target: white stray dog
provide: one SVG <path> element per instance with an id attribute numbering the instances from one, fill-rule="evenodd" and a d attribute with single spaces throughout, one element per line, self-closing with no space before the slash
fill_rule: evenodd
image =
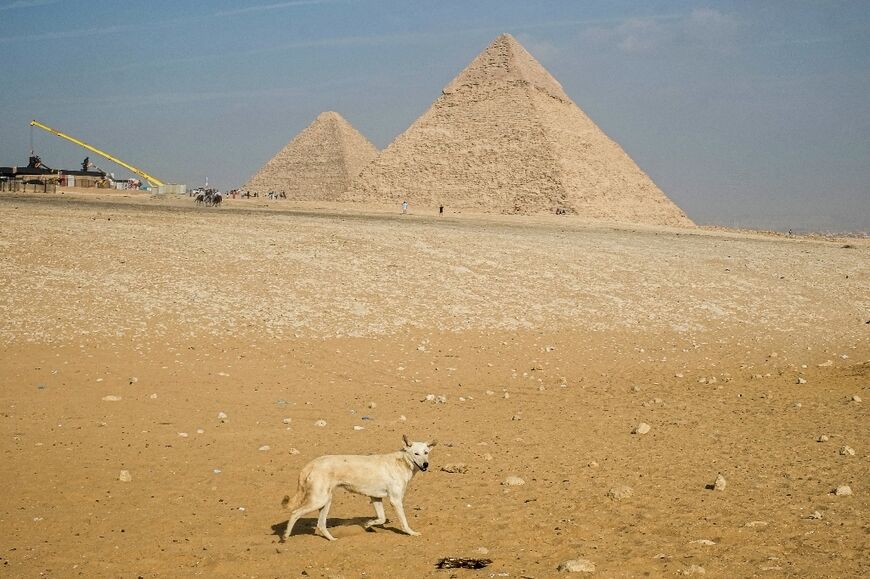
<path id="1" fill-rule="evenodd" d="M 411 480 L 418 470 L 425 471 L 429 468 L 428 458 L 431 449 L 437 442 L 411 442 L 403 435 L 404 446 L 401 451 L 377 455 L 325 455 L 310 461 L 300 472 L 296 494 L 292 499 L 285 495 L 281 506 L 293 508 L 281 541 L 287 540 L 299 518 L 320 508 L 316 531 L 330 541 L 335 540 L 326 527 L 328 513 L 335 488 L 340 487 L 352 492 L 370 497 L 377 517 L 364 525 L 367 529 L 375 525 L 381 525 L 386 522 L 383 499 L 387 497 L 395 510 L 403 531 L 410 535 L 421 535 L 409 527 L 403 507 L 403 499 Z"/>

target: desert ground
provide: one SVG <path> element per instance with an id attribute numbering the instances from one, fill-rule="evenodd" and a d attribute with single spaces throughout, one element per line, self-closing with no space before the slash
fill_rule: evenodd
<path id="1" fill-rule="evenodd" d="M 867 577 L 870 567 L 870 241 L 859 239 L 816 239 L 716 230 L 595 225 L 567 217 L 506 217 L 420 211 L 402 217 L 396 208 L 300 205 L 264 200 L 226 200 L 223 208 L 196 208 L 188 197 L 163 199 L 140 193 L 0 194 L 0 527 L 0 575 L 7 577 L 554 577 L 565 560 L 585 559 L 600 577 Z M 387 526 L 366 533 L 361 524 L 375 515 L 367 499 L 338 490 L 329 516 L 334 543 L 313 534 L 316 512 L 304 518 L 286 543 L 278 542 L 289 514 L 279 505 L 305 463 L 322 454 L 398 451 L 404 433 L 414 440 L 437 440 L 430 471 L 416 475 L 404 503 L 417 538 L 399 533 L 389 504 Z M 492 559 L 484 570 L 436 570 L 443 557 Z M 711 488 L 721 473 L 725 489 Z"/>

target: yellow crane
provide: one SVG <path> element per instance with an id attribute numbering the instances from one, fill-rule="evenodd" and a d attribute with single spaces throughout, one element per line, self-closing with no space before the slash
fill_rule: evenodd
<path id="1" fill-rule="evenodd" d="M 76 144 L 105 158 L 127 169 L 148 181 L 151 186 L 161 186 L 165 183 L 142 170 L 88 144 L 71 136 L 56 130 L 33 119 L 29 125 L 40 128 L 46 131 Z"/>

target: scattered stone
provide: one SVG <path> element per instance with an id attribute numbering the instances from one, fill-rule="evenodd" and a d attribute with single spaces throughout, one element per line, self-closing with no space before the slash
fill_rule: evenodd
<path id="1" fill-rule="evenodd" d="M 360 431 L 364 430 L 364 427 L 360 425 L 354 425 L 352 429 L 356 431 Z"/>
<path id="2" fill-rule="evenodd" d="M 485 555 L 489 553 L 489 550 L 485 547 L 482 546 L 477 548 L 476 551 L 479 554 Z"/>
<path id="3" fill-rule="evenodd" d="M 833 364 L 832 360 L 829 359 L 825 361 L 825 362 L 817 364 L 818 367 L 828 367 L 833 365 Z"/>
<path id="4" fill-rule="evenodd" d="M 634 385 L 631 387 L 631 391 L 635 393 L 640 392 L 641 389 L 639 385 Z"/>
<path id="5" fill-rule="evenodd" d="M 441 470 L 444 472 L 458 474 L 464 474 L 467 472 L 467 468 L 466 464 L 462 463 L 454 463 L 452 464 L 446 464 L 441 467 Z"/>
<path id="6" fill-rule="evenodd" d="M 435 400 L 436 404 L 445 404 L 447 401 L 447 397 L 444 395 L 440 395 L 435 397 Z"/>
<path id="7" fill-rule="evenodd" d="M 520 486 L 526 484 L 524 480 L 517 476 L 512 476 L 507 477 L 501 484 L 504 486 Z"/>
<path id="8" fill-rule="evenodd" d="M 809 515 L 805 518 L 816 520 L 821 520 L 823 517 L 822 513 L 817 510 L 816 510 L 811 514 Z"/>
<path id="9" fill-rule="evenodd" d="M 503 397 L 505 399 L 509 399 L 510 397 L 510 393 L 508 392 L 504 392 Z"/>
<path id="10" fill-rule="evenodd" d="M 851 395 L 850 401 L 857 403 L 861 403 L 862 402 L 862 398 L 858 395 L 853 395 L 852 397 Z"/>
<path id="11" fill-rule="evenodd" d="M 138 382 L 138 378 L 136 377 L 133 377 L 129 378 L 129 384 L 132 385 L 137 383 Z"/>
<path id="12" fill-rule="evenodd" d="M 512 416 L 511 420 L 514 421 L 518 421 L 522 420 L 522 417 L 518 414 L 516 414 Z"/>
<path id="13" fill-rule="evenodd" d="M 829 436 L 825 435 L 820 435 L 817 440 L 817 442 L 827 442 L 830 440 Z"/>
<path id="14" fill-rule="evenodd" d="M 402 415 L 401 414 L 398 420 L 403 422 L 407 420 L 406 416 Z"/>
<path id="15" fill-rule="evenodd" d="M 107 395 L 102 398 L 103 401 L 108 401 L 113 402 L 122 400 L 122 396 L 112 395 Z"/>
<path id="16" fill-rule="evenodd" d="M 268 445 L 264 445 L 260 447 L 259 446 L 258 450 L 264 452 L 271 450 L 271 447 Z"/>
<path id="17" fill-rule="evenodd" d="M 714 541 L 708 539 L 700 539 L 698 540 L 690 541 L 690 544 L 699 544 L 707 546 L 717 545 Z"/>
<path id="18" fill-rule="evenodd" d="M 632 430 L 632 434 L 638 434 L 643 435 L 649 432 L 651 428 L 649 424 L 642 422 Z"/>
<path id="19" fill-rule="evenodd" d="M 796 381 L 797 384 L 805 384 L 808 382 L 802 377 L 798 377 Z"/>
<path id="20" fill-rule="evenodd" d="M 290 424 L 292 421 L 292 419 L 288 417 L 286 417 L 282 419 L 282 423 L 286 425 L 286 424 Z"/>
<path id="21" fill-rule="evenodd" d="M 186 438 L 190 435 L 186 432 L 178 432 L 178 436 L 184 438 Z"/>
<path id="22" fill-rule="evenodd" d="M 614 500 L 622 500 L 630 498 L 633 494 L 633 490 L 631 487 L 624 485 L 619 485 L 608 490 L 607 496 Z"/>
<path id="23" fill-rule="evenodd" d="M 557 568 L 558 571 L 563 572 L 571 572 L 594 573 L 596 568 L 594 563 L 586 559 L 572 559 L 561 563 Z"/>
<path id="24" fill-rule="evenodd" d="M 156 399 L 158 398 L 158 394 L 157 393 L 153 393 L 150 395 L 150 399 Z"/>
<path id="25" fill-rule="evenodd" d="M 847 445 L 841 448 L 839 452 L 840 455 L 849 456 L 854 456 L 855 454 L 855 450 Z"/>
<path id="26" fill-rule="evenodd" d="M 724 491 L 727 485 L 727 480 L 719 473 L 713 485 L 712 486 L 712 490 L 717 491 Z"/>
<path id="27" fill-rule="evenodd" d="M 597 461 L 591 460 L 593 461 L 588 462 L 587 466 L 591 468 L 595 468 L 599 467 L 599 463 Z"/>
<path id="28" fill-rule="evenodd" d="M 290 448 L 288 452 L 292 455 L 296 455 L 300 453 L 300 452 L 298 449 L 294 448 Z"/>
<path id="29" fill-rule="evenodd" d="M 124 482 L 130 482 L 132 481 L 132 477 L 131 473 L 127 470 L 121 470 L 119 476 L 119 481 Z"/>
<path id="30" fill-rule="evenodd" d="M 315 424 L 316 426 L 321 427 L 325 427 L 327 424 L 326 420 L 320 419 L 315 422 Z"/>
<path id="31" fill-rule="evenodd" d="M 494 457 L 489 453 L 485 453 L 482 458 L 486 461 L 492 461 Z"/>
<path id="32" fill-rule="evenodd" d="M 840 485 L 834 491 L 835 496 L 852 496 L 853 492 L 849 485 Z"/>
<path id="33" fill-rule="evenodd" d="M 217 414 L 217 418 L 223 422 L 225 422 L 228 418 L 227 414 L 222 411 Z"/>
<path id="34" fill-rule="evenodd" d="M 703 567 L 696 564 L 692 564 L 691 566 L 685 569 L 680 571 L 680 574 L 685 576 L 692 575 L 702 575 L 706 573 L 705 569 Z"/>
<path id="35" fill-rule="evenodd" d="M 375 409 L 377 406 L 377 404 L 373 401 L 369 403 L 368 407 L 371 409 Z"/>
<path id="36" fill-rule="evenodd" d="M 42 390 L 46 388 L 47 386 L 46 384 L 42 383 L 36 385 L 37 389 Z"/>
<path id="37" fill-rule="evenodd" d="M 204 434 L 205 432 L 205 430 L 200 428 L 196 430 L 197 434 Z"/>
<path id="38" fill-rule="evenodd" d="M 435 395 L 433 394 L 427 394 L 423 400 L 424 401 L 430 401 L 430 402 L 435 400 Z"/>

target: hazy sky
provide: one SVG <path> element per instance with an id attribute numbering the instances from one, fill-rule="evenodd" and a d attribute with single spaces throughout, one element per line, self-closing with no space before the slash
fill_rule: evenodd
<path id="1" fill-rule="evenodd" d="M 205 179 L 223 189 L 239 186 L 322 111 L 337 110 L 381 149 L 425 111 L 454 76 L 501 32 L 512 33 L 562 84 L 569 96 L 649 174 L 666 193 L 697 222 L 765 228 L 870 231 L 870 2 L 811 0 L 684 1 L 554 0 L 289 0 L 232 1 L 0 0 L 0 165 L 26 164 L 31 142 L 32 117 L 103 149 L 167 181 L 201 185 Z M 50 167 L 76 168 L 87 152 L 34 128 L 34 147 Z M 126 171 L 92 156 L 100 167 L 126 177 Z"/>

